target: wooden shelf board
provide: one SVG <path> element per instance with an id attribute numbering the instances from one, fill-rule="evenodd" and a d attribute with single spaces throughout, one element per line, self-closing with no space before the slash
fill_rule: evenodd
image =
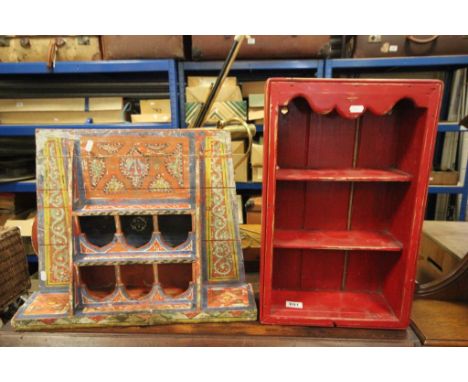
<path id="1" fill-rule="evenodd" d="M 131 205 L 133 204 L 128 204 L 88 205 L 75 209 L 72 213 L 73 216 L 90 216 L 113 215 L 135 215 L 142 212 L 140 211 L 145 211 L 145 213 L 164 214 L 169 214 L 173 213 L 174 209 L 171 209 L 171 206 L 166 204 L 146 203 Z M 194 210 L 189 203 L 179 203 L 177 210 L 180 211 L 184 211 L 184 213 L 190 213 Z"/>
<path id="2" fill-rule="evenodd" d="M 389 233 L 376 231 L 362 231 L 358 230 L 344 231 L 328 231 L 322 230 L 310 231 L 288 230 L 276 230 L 274 234 L 274 239 L 273 244 L 275 248 L 317 249 L 355 250 L 384 251 L 400 251 L 403 245 Z"/>
<path id="3" fill-rule="evenodd" d="M 396 326 L 398 325 L 399 321 L 390 307 L 384 295 L 380 293 L 374 292 L 338 291 L 327 291 L 319 290 L 315 291 L 293 290 L 272 290 L 272 302 L 270 312 L 271 320 L 278 320 L 278 323 L 284 319 L 296 324 L 307 323 L 312 326 L 316 320 L 317 325 L 323 325 L 332 326 L 337 325 L 344 326 L 357 326 L 364 321 L 385 321 Z M 299 302 L 303 304 L 303 309 L 289 308 L 286 307 L 286 301 Z M 352 324 L 355 319 L 355 325 Z"/>
<path id="4" fill-rule="evenodd" d="M 410 182 L 413 176 L 399 170 L 391 169 L 388 170 L 378 169 L 348 168 L 346 169 L 280 169 L 276 170 L 276 179 L 283 181 L 321 181 L 346 182 L 350 181 L 369 182 Z"/>
<path id="5" fill-rule="evenodd" d="M 80 266 L 95 265 L 105 265 L 144 264 L 171 263 L 190 263 L 195 261 L 195 256 L 193 253 L 183 254 L 170 254 L 166 255 L 141 253 L 124 253 L 120 254 L 93 254 L 79 255 L 75 257 L 74 263 Z"/>

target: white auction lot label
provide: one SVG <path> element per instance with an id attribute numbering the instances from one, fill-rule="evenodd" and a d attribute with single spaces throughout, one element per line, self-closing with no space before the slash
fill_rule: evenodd
<path id="1" fill-rule="evenodd" d="M 286 301 L 285 305 L 286 305 L 287 308 L 302 309 L 303 309 L 303 304 L 302 302 L 292 301 Z"/>

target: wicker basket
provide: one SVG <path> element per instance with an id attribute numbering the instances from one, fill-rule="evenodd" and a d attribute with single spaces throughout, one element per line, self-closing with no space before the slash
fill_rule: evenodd
<path id="1" fill-rule="evenodd" d="M 0 310 L 7 306 L 23 293 L 27 291 L 31 285 L 28 268 L 27 257 L 26 257 L 20 232 L 19 227 L 0 227 Z"/>

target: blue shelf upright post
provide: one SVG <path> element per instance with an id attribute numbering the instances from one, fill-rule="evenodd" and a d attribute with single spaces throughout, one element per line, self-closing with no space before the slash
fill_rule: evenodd
<path id="1" fill-rule="evenodd" d="M 170 60 L 168 64 L 168 76 L 169 88 L 171 111 L 171 124 L 172 128 L 181 128 L 179 117 L 180 119 L 179 112 L 179 108 L 178 85 L 178 74 L 177 65 L 175 60 Z"/>
<path id="2" fill-rule="evenodd" d="M 184 61 L 183 63 L 182 61 L 178 63 L 178 74 L 179 96 L 179 104 L 180 114 L 179 112 L 180 118 L 180 126 L 181 128 L 186 127 L 185 116 L 185 89 L 186 83 L 185 78 Z"/>

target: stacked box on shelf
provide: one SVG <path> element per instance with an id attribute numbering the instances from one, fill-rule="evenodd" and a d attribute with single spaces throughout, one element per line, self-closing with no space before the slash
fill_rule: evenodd
<path id="1" fill-rule="evenodd" d="M 140 114 L 132 114 L 131 117 L 132 123 L 171 123 L 171 105 L 169 99 L 150 99 L 148 100 L 140 100 Z"/>
<path id="2" fill-rule="evenodd" d="M 91 121 L 95 123 L 113 123 L 124 122 L 123 103 L 122 97 L 84 97 L 80 98 L 51 98 L 21 99 L 4 99 L 0 100 L 0 124 L 62 124 L 85 123 Z"/>
<path id="3" fill-rule="evenodd" d="M 92 61 L 102 59 L 98 36 L 1 36 L 0 53 L 0 62 L 42 62 L 52 64 L 52 60 L 61 61 Z M 53 46 L 55 49 L 55 56 L 50 54 Z"/>
<path id="4" fill-rule="evenodd" d="M 242 140 L 238 141 L 232 141 L 231 143 L 232 161 L 233 159 L 234 172 L 235 182 L 248 182 L 248 159 L 245 155 L 245 142 Z"/>
<path id="5" fill-rule="evenodd" d="M 182 35 L 106 35 L 101 37 L 102 52 L 104 60 L 139 59 L 154 59 L 169 58 L 182 59 L 185 57 L 184 46 L 184 39 Z"/>
<path id="6" fill-rule="evenodd" d="M 232 119 L 247 120 L 247 107 L 245 101 L 243 101 L 241 92 L 235 77 L 228 77 L 226 81 L 221 88 L 215 101 L 208 114 L 207 120 L 207 124 L 215 124 L 220 121 L 228 121 Z M 188 77 L 188 85 L 186 89 L 186 123 L 189 124 L 195 119 L 207 99 L 209 93 L 217 77 Z"/>
<path id="7" fill-rule="evenodd" d="M 354 40 L 349 42 L 354 46 L 353 57 L 358 58 L 381 57 L 427 56 L 440 55 L 447 55 L 468 54 L 468 39 L 464 36 L 453 36 L 448 35 L 442 36 L 437 35 L 431 36 L 391 35 L 357 35 Z"/>
<path id="8" fill-rule="evenodd" d="M 309 35 L 257 35 L 249 38 L 241 47 L 238 54 L 238 59 L 261 59 L 284 58 L 291 59 L 295 58 L 320 57 L 328 57 L 332 52 L 332 40 L 331 36 L 325 35 L 317 35 L 313 36 Z M 230 35 L 192 35 L 192 58 L 195 60 L 217 60 L 224 59 L 228 54 L 234 40 L 234 36 Z"/>
<path id="9" fill-rule="evenodd" d="M 252 182 L 261 182 L 263 175 L 263 143 L 259 144 L 255 143 L 252 144 L 250 160 L 252 172 Z"/>

